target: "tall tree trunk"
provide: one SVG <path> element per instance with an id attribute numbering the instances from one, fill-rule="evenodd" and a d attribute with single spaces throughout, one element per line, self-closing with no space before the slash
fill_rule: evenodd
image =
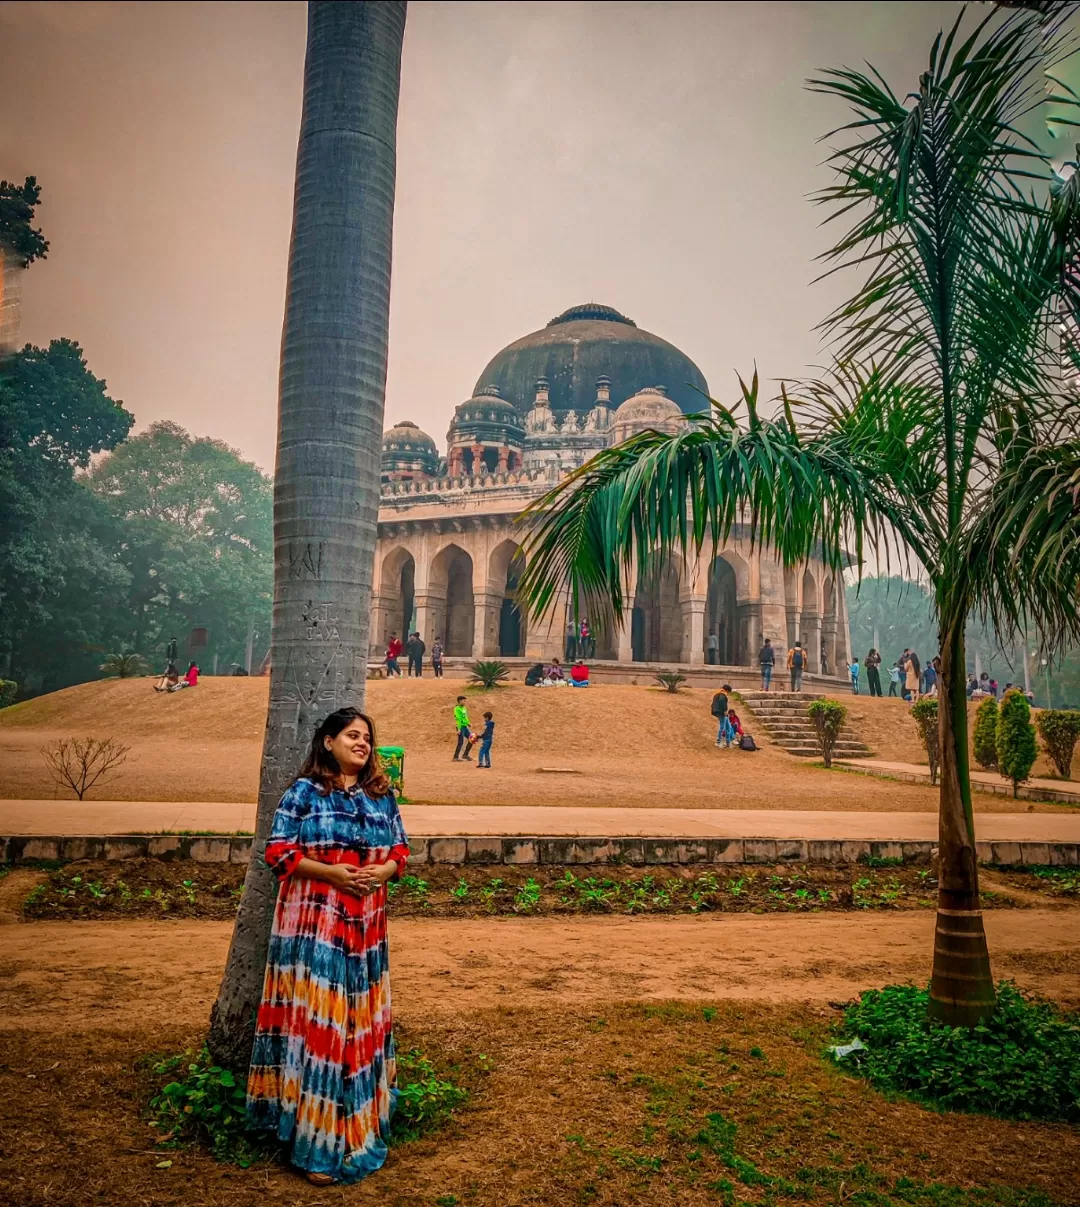
<path id="1" fill-rule="evenodd" d="M 276 885 L 262 858 L 277 801 L 296 773 L 316 723 L 336 708 L 362 705 L 364 699 L 386 371 L 399 78 L 406 3 L 395 0 L 316 1 L 309 5 L 307 50 L 279 384 L 279 426 L 274 498 L 275 585 L 271 642 L 271 681 L 255 840 L 223 981 L 211 1017 L 209 1045 L 216 1061 L 241 1070 L 249 1064 L 255 1014 L 261 994 Z"/>
<path id="2" fill-rule="evenodd" d="M 941 648 L 942 666 L 939 686 L 940 788 L 939 825 L 939 889 L 929 1013 L 933 1019 L 955 1025 L 971 1026 L 993 1012 L 995 994 L 980 904 L 969 764 L 964 625 L 967 607 L 959 607 L 957 616 L 941 608 Z"/>

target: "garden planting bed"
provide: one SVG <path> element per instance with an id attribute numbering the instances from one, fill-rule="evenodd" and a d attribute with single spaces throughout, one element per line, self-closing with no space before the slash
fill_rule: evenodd
<path id="1" fill-rule="evenodd" d="M 909 866 L 786 866 L 734 865 L 706 869 L 681 865 L 640 867 L 611 866 L 601 870 L 561 866 L 524 867 L 431 865 L 413 870 L 391 887 L 390 913 L 402 917 L 461 918 L 590 914 L 799 913 L 834 911 L 933 909 L 937 892 L 928 869 Z M 236 913 L 246 868 L 233 864 L 200 865 L 147 859 L 72 863 L 49 869 L 18 868 L 10 873 L 3 892 L 8 909 L 29 919 L 180 918 L 230 920 Z M 1033 871 L 983 870 L 983 904 L 988 909 L 1055 904 L 1080 906 L 1080 871 L 1047 867 Z"/>

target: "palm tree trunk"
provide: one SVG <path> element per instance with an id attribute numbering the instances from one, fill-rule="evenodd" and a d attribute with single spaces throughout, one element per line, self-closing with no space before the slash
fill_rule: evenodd
<path id="1" fill-rule="evenodd" d="M 936 1020 L 958 1026 L 972 1026 L 994 1010 L 995 994 L 980 904 L 969 765 L 964 626 L 966 608 L 960 608 L 958 617 L 941 610 L 942 666 L 939 688 L 940 786 L 939 827 L 939 889 L 929 1015 Z"/>
<path id="2" fill-rule="evenodd" d="M 265 734 L 255 841 L 223 981 L 212 1013 L 209 1045 L 216 1061 L 237 1069 L 248 1067 L 277 887 L 262 857 L 278 798 L 295 775 L 317 721 L 338 707 L 363 705 L 377 515 L 387 353 L 399 77 L 406 4 L 397 0 L 341 2 L 317 0 L 309 5 L 308 35 L 279 384 L 279 426 L 274 498 L 275 583 L 271 645 L 270 701 Z"/>

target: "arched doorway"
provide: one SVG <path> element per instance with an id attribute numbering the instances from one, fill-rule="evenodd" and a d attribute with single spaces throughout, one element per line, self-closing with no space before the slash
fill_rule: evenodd
<path id="1" fill-rule="evenodd" d="M 520 657 L 524 655 L 526 634 L 525 615 L 520 608 L 517 601 L 517 589 L 525 567 L 525 558 L 520 548 L 516 548 L 513 556 L 506 570 L 504 591 L 501 603 L 499 622 L 499 655 L 506 657 Z"/>
<path id="2" fill-rule="evenodd" d="M 682 653 L 682 617 L 679 596 L 679 577 L 675 565 L 669 560 L 658 573 L 639 578 L 631 618 L 631 644 L 633 660 L 647 662 L 680 662 Z"/>
<path id="3" fill-rule="evenodd" d="M 441 620 L 436 620 L 434 636 L 442 636 L 445 653 L 449 656 L 471 656 L 473 645 L 474 607 L 473 588 L 473 565 L 471 556 L 457 545 L 449 545 L 440 551 L 432 561 L 431 578 L 434 586 L 445 591 L 445 612 Z"/>
<path id="4" fill-rule="evenodd" d="M 386 632 L 379 639 L 384 644 L 393 635 L 397 635 L 404 643 L 409 632 L 415 628 L 415 561 L 411 553 L 399 546 L 388 553 L 384 559 L 380 581 L 380 595 L 385 611 Z"/>
<path id="5" fill-rule="evenodd" d="M 704 631 L 706 661 L 727 665 L 737 665 L 743 662 L 738 624 L 737 601 L 737 580 L 734 568 L 723 557 L 717 556 L 711 565 L 708 585 Z"/>

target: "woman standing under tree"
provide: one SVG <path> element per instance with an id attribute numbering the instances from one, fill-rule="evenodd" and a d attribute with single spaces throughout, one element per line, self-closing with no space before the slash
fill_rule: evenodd
<path id="1" fill-rule="evenodd" d="M 383 1166 L 395 1097 L 396 1064 L 392 1028 L 386 922 L 386 883 L 402 872 L 409 850 L 396 800 L 377 761 L 375 727 L 370 718 L 351 707 L 331 713 L 318 728 L 299 776 L 279 802 L 265 852 L 266 863 L 280 880 L 247 1088 L 248 1122 L 290 1145 L 291 1161 L 316 1185 L 354 1182 Z"/>

